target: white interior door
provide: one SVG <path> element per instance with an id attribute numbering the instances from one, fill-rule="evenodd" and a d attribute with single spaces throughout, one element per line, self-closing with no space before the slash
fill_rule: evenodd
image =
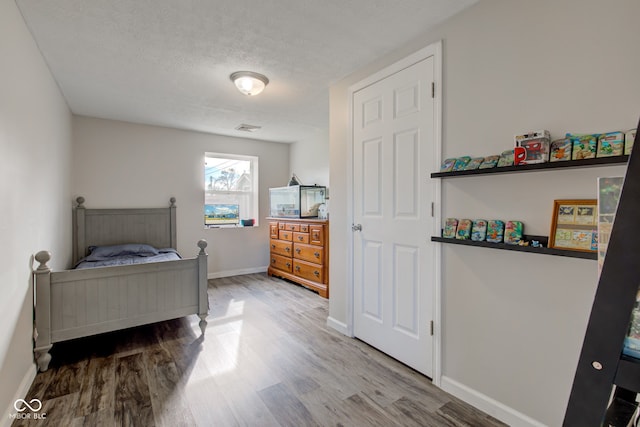
<path id="1" fill-rule="evenodd" d="M 432 334 L 434 275 L 434 244 L 429 240 L 434 227 L 432 187 L 429 174 L 433 168 L 435 108 L 432 87 L 434 79 L 434 58 L 431 56 L 353 93 L 353 209 L 355 229 L 353 239 L 354 305 L 354 335 L 377 348 L 432 378 L 433 358 L 433 338 Z"/>

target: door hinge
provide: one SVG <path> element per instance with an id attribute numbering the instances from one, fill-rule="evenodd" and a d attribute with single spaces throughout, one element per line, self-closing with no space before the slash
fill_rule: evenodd
<path id="1" fill-rule="evenodd" d="M 434 213 L 435 209 L 434 206 L 434 202 L 431 202 L 431 217 L 434 217 Z"/>
<path id="2" fill-rule="evenodd" d="M 432 82 L 431 87 L 431 92 L 432 98 L 435 98 L 435 82 Z"/>
<path id="3" fill-rule="evenodd" d="M 430 335 L 433 336 L 434 334 L 434 322 L 432 319 L 430 322 Z"/>

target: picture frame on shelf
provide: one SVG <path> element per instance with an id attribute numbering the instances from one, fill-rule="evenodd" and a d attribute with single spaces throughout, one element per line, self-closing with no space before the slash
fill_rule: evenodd
<path id="1" fill-rule="evenodd" d="M 549 247 L 557 249 L 565 249 L 588 252 L 597 252 L 598 246 L 598 231 L 597 229 L 598 223 L 597 199 L 572 199 L 570 200 L 554 200 L 553 210 L 549 240 Z"/>

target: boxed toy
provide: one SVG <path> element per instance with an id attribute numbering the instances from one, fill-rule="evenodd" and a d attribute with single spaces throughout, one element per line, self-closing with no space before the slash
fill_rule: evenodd
<path id="1" fill-rule="evenodd" d="M 572 160 L 576 160 L 587 159 L 596 157 L 597 147 L 597 139 L 599 136 L 599 134 L 572 134 L 568 133 L 566 136 L 571 139 L 573 145 L 572 152 Z"/>
<path id="2" fill-rule="evenodd" d="M 543 163 L 549 161 L 550 133 L 546 130 L 540 130 L 538 131 L 534 131 L 515 136 L 514 165 Z"/>
<path id="3" fill-rule="evenodd" d="M 617 131 L 615 132 L 611 132 L 600 135 L 598 139 L 597 152 L 597 157 L 603 157 L 618 156 L 623 154 L 625 141 L 625 135 L 621 132 Z"/>
<path id="4" fill-rule="evenodd" d="M 630 155 L 632 151 L 632 149 L 636 135 L 636 133 L 637 129 L 631 129 L 625 133 L 625 143 L 624 154 L 626 155 Z"/>
<path id="5" fill-rule="evenodd" d="M 570 138 L 563 138 L 552 141 L 550 145 L 550 162 L 564 161 L 571 160 L 572 148 L 572 142 Z"/>

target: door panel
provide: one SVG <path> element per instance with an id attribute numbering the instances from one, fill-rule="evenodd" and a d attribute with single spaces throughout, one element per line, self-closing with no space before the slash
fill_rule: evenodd
<path id="1" fill-rule="evenodd" d="M 430 91 L 434 73 L 434 59 L 430 57 L 354 93 L 353 102 L 353 163 L 354 224 L 362 224 L 361 231 L 354 231 L 354 335 L 428 376 L 432 375 L 432 360 L 433 338 L 430 334 L 434 284 L 433 259 L 435 251 L 429 236 L 434 225 L 430 207 L 433 199 L 428 173 L 433 169 L 434 121 L 434 102 Z"/>

